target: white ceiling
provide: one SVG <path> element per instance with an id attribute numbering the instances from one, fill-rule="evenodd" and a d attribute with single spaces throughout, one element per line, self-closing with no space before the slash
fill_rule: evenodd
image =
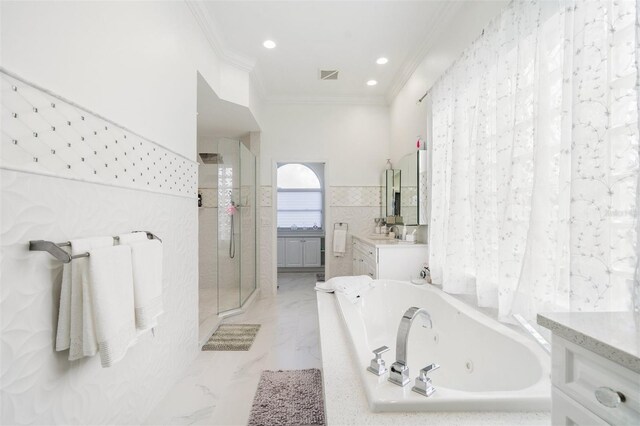
<path id="1" fill-rule="evenodd" d="M 198 74 L 197 85 L 197 137 L 199 145 L 204 142 L 210 141 L 220 137 L 233 138 L 238 138 L 250 132 L 259 131 L 260 128 L 249 108 L 230 102 L 220 99 L 200 74 Z"/>
<path id="2" fill-rule="evenodd" d="M 465 3 L 458 1 L 318 1 L 209 1 L 204 4 L 220 41 L 226 49 L 255 60 L 254 72 L 265 97 L 272 100 L 288 100 L 308 98 L 321 99 L 383 99 L 401 87 L 426 53 L 430 39 L 442 36 L 448 29 L 446 24 Z M 339 69 L 339 81 L 321 81 L 318 77 L 318 69 Z M 266 49 L 261 45 L 265 39 L 273 39 L 277 44 L 276 49 Z M 387 65 L 377 65 L 375 60 L 382 55 L 390 60 Z M 365 82 L 370 79 L 378 80 L 378 86 L 368 87 Z"/>

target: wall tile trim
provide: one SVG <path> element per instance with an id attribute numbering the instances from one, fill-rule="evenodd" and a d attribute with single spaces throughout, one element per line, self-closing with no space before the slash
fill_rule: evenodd
<path id="1" fill-rule="evenodd" d="M 183 197 L 192 198 L 197 197 L 197 163 L 62 97 L 31 83 L 0 67 L 2 116 L 3 127 L 0 142 L 0 169 L 24 172 Z"/>

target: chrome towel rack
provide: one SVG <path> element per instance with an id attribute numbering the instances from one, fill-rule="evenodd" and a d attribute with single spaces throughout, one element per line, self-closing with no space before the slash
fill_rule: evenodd
<path id="1" fill-rule="evenodd" d="M 71 242 L 56 243 L 44 240 L 34 240 L 29 242 L 29 251 L 46 251 L 60 261 L 64 263 L 70 263 L 73 259 L 87 257 L 91 256 L 88 252 L 72 256 L 66 251 L 61 247 L 71 246 Z M 135 232 L 145 232 L 148 239 L 156 239 L 162 243 L 162 241 L 159 237 L 152 233 L 147 231 L 132 231 Z M 119 237 L 117 236 L 113 236 L 114 241 L 118 241 Z"/>

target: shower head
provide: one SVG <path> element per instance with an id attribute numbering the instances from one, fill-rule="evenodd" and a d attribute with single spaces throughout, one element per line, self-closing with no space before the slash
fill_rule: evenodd
<path id="1" fill-rule="evenodd" d="M 217 153 L 199 153 L 199 155 L 200 159 L 203 164 L 222 164 L 223 160 L 221 155 Z"/>

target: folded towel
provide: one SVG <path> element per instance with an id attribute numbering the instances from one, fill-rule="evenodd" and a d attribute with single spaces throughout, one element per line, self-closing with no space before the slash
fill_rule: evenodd
<path id="1" fill-rule="evenodd" d="M 140 331 L 145 331 L 157 326 L 157 317 L 163 313 L 162 288 L 162 266 L 163 257 L 162 244 L 157 240 L 148 240 L 145 235 L 144 241 L 140 240 L 131 242 L 126 244 L 131 248 L 136 328 Z M 130 240 L 121 235 L 120 240 L 120 244 Z"/>
<path id="2" fill-rule="evenodd" d="M 59 306 L 58 321 L 56 339 L 56 351 L 62 351 L 70 348 L 71 308 L 71 264 L 66 262 L 63 266 L 60 300 Z"/>
<path id="3" fill-rule="evenodd" d="M 335 257 L 343 257 L 345 253 L 346 247 L 346 231 L 339 229 L 335 229 L 333 233 L 333 253 Z"/>
<path id="4" fill-rule="evenodd" d="M 330 281 L 334 280 L 333 285 L 336 292 L 347 294 L 370 288 L 373 286 L 373 281 L 370 276 L 366 275 L 362 275 L 358 276 L 334 277 Z"/>
<path id="5" fill-rule="evenodd" d="M 331 278 L 326 282 L 318 282 L 315 287 L 316 291 L 326 292 L 330 293 L 334 292 L 346 294 L 357 294 L 362 293 L 374 286 L 374 283 L 370 276 L 366 275 L 362 275 L 360 276 L 344 276 Z"/>
<path id="6" fill-rule="evenodd" d="M 333 293 L 336 291 L 335 290 L 332 285 L 328 285 L 327 282 L 317 282 L 314 288 L 316 291 L 328 293 Z"/>
<path id="7" fill-rule="evenodd" d="M 80 359 L 85 356 L 92 356 L 96 354 L 98 347 L 95 332 L 90 294 L 89 257 L 75 258 L 71 263 L 71 284 L 69 337 L 69 361 Z M 97 237 L 85 239 L 71 240 L 71 255 L 77 255 L 86 253 L 96 248 L 113 246 L 113 237 Z"/>
<path id="8" fill-rule="evenodd" d="M 127 245 L 119 245 L 91 250 L 89 259 L 90 295 L 95 323 L 95 334 L 97 339 L 102 367 L 109 367 L 124 357 L 129 347 L 135 343 L 137 337 L 135 324 L 133 278 L 131 258 L 131 248 Z"/>

